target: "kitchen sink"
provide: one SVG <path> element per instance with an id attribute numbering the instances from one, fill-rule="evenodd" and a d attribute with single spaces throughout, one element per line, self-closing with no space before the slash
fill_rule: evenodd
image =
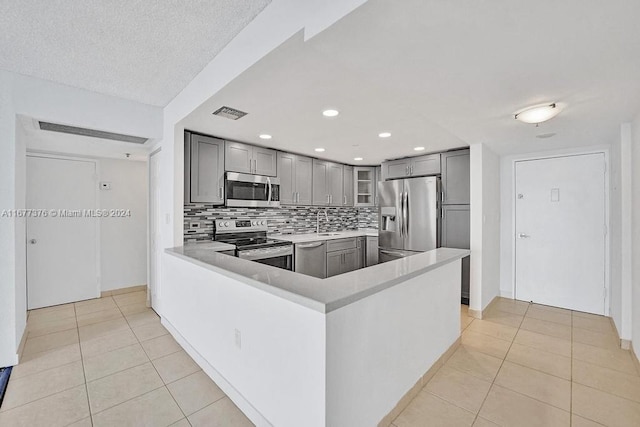
<path id="1" fill-rule="evenodd" d="M 338 235 L 341 233 L 319 233 L 318 236 L 333 236 Z"/>

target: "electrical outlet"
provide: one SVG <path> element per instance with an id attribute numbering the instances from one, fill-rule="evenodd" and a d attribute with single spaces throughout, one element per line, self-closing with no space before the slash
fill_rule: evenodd
<path id="1" fill-rule="evenodd" d="M 201 228 L 201 224 L 200 222 L 192 221 L 194 222 L 190 222 L 190 228 L 193 229 L 199 229 Z"/>
<path id="2" fill-rule="evenodd" d="M 237 329 L 235 329 L 235 344 L 237 348 L 241 349 L 241 331 Z"/>
<path id="3" fill-rule="evenodd" d="M 100 182 L 100 189 L 103 190 L 111 190 L 111 182 Z"/>

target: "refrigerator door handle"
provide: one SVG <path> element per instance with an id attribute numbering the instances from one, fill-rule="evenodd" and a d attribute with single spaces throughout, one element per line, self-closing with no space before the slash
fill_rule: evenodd
<path id="1" fill-rule="evenodd" d="M 405 191 L 405 207 L 404 211 L 405 217 L 405 233 L 408 237 L 409 229 L 409 223 L 410 219 L 409 214 L 409 193 Z"/>
<path id="2" fill-rule="evenodd" d="M 402 227 L 404 236 L 407 236 L 408 227 L 407 220 L 407 192 L 403 192 L 402 195 L 401 201 L 402 221 Z"/>

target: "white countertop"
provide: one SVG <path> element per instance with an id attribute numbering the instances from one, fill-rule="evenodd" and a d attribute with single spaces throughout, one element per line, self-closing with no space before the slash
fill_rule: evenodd
<path id="1" fill-rule="evenodd" d="M 293 302 L 324 313 L 330 312 L 446 264 L 462 258 L 470 254 L 469 250 L 446 248 L 441 248 L 361 269 L 324 279 L 317 278 L 286 270 L 204 249 L 196 245 L 188 245 L 164 250 L 165 252 L 212 271 L 240 281 Z"/>
<path id="2" fill-rule="evenodd" d="M 360 229 L 358 230 L 351 230 L 336 232 L 330 232 L 317 234 L 315 233 L 310 233 L 286 235 L 274 235 L 268 236 L 274 239 L 289 241 L 295 244 L 298 243 L 303 243 L 316 241 L 329 240 L 367 236 L 378 237 L 378 229 Z M 331 234 L 329 235 L 322 235 L 324 234 Z"/>
<path id="3" fill-rule="evenodd" d="M 235 245 L 221 242 L 217 241 L 205 240 L 207 241 L 202 241 L 192 242 L 186 243 L 184 247 L 187 248 L 203 250 L 212 251 L 216 252 L 221 251 L 235 250 Z"/>

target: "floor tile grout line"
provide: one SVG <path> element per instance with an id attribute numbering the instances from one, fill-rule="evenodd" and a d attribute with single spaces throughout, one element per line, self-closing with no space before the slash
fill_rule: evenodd
<path id="1" fill-rule="evenodd" d="M 515 335 L 503 357 L 500 365 L 498 369 L 484 398 L 482 402 L 479 407 L 478 411 L 474 419 L 473 424 L 475 424 L 484 405 L 489 395 L 495 384 L 495 381 L 499 374 L 505 362 L 509 352 L 515 341 L 515 338 L 521 327 L 527 312 L 531 306 L 530 302 L 523 314 L 522 319 L 519 326 L 518 325 L 518 330 Z"/>
<path id="2" fill-rule="evenodd" d="M 85 368 L 84 363 L 84 359 L 82 351 L 82 347 L 80 343 L 80 338 L 79 327 L 77 324 L 77 314 L 75 304 L 74 307 L 74 313 L 76 313 L 76 322 L 78 338 L 78 343 L 80 354 L 80 359 L 81 361 L 84 380 L 85 392 L 87 398 L 87 402 L 89 413 L 90 422 L 92 427 L 93 427 L 93 420 L 90 401 L 89 398 L 88 386 L 87 381 Z"/>
<path id="3" fill-rule="evenodd" d="M 156 373 L 161 380 L 165 388 L 178 408 L 186 420 L 187 417 L 183 410 L 171 392 L 167 384 L 158 371 L 157 368 L 142 345 L 142 342 L 133 330 L 129 321 L 125 315 L 125 320 L 127 324 L 131 330 L 139 344 L 142 348 L 150 363 Z M 124 313 L 120 310 L 123 315 L 124 317 Z M 121 308 L 118 306 L 119 310 Z M 149 308 L 153 310 L 150 306 Z M 188 423 L 188 418 L 187 421 Z"/>

